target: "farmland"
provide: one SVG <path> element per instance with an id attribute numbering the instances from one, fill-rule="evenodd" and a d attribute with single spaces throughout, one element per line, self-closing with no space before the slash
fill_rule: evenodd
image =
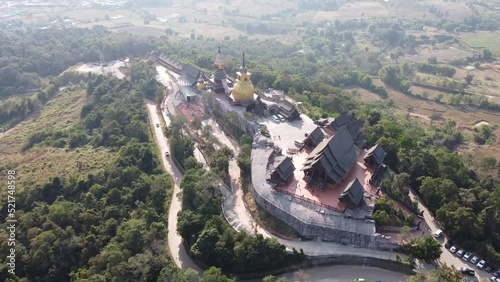
<path id="1" fill-rule="evenodd" d="M 470 48 L 477 49 L 487 48 L 496 55 L 500 57 L 500 31 L 494 32 L 486 32 L 464 33 L 459 36 Z"/>

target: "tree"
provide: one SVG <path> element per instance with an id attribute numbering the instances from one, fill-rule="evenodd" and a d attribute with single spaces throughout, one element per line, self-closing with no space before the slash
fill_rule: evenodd
<path id="1" fill-rule="evenodd" d="M 463 277 L 463 276 L 460 271 L 456 269 L 452 266 L 450 267 L 445 264 L 438 268 L 433 270 L 429 273 L 429 277 L 431 282 L 449 282 L 462 281 Z"/>
<path id="2" fill-rule="evenodd" d="M 382 226 L 386 225 L 390 222 L 390 218 L 387 212 L 382 210 L 378 210 L 373 214 L 373 218 L 378 226 Z"/>
<path id="3" fill-rule="evenodd" d="M 431 236 L 427 236 L 425 237 L 420 237 L 411 241 L 403 246 L 403 251 L 415 258 L 428 261 L 438 259 L 441 255 L 442 251 L 441 248 L 441 244 Z"/>
<path id="4" fill-rule="evenodd" d="M 466 82 L 467 85 L 470 85 L 471 84 L 474 77 L 474 74 L 473 74 L 469 72 L 468 72 L 466 76 L 464 78 Z"/>
<path id="5" fill-rule="evenodd" d="M 263 282 L 287 282 L 289 281 L 285 278 L 284 277 L 280 278 L 276 277 L 272 275 L 267 275 L 269 276 L 264 277 L 262 281 Z"/>
<path id="6" fill-rule="evenodd" d="M 492 59 L 493 55 L 491 51 L 489 49 L 485 48 L 484 50 L 483 48 L 481 55 L 482 59 L 487 61 Z"/>
<path id="7" fill-rule="evenodd" d="M 209 269 L 205 271 L 199 281 L 200 282 L 235 282 L 235 280 L 233 279 L 228 278 L 227 276 L 223 275 L 220 268 L 212 267 L 209 268 Z"/>
<path id="8" fill-rule="evenodd" d="M 401 241 L 401 242 L 405 243 L 411 240 L 412 236 L 411 232 L 411 228 L 410 227 L 405 225 L 406 226 L 401 227 L 399 237 Z"/>

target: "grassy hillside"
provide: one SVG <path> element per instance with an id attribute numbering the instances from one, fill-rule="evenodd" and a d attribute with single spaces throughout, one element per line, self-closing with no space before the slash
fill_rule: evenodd
<path id="1" fill-rule="evenodd" d="M 59 92 L 54 99 L 47 104 L 38 115 L 32 117 L 21 123 L 12 130 L 0 137 L 0 163 L 7 165 L 14 165 L 18 175 L 18 189 L 23 189 L 39 183 L 45 183 L 54 176 L 66 177 L 76 173 L 83 175 L 100 170 L 115 160 L 115 155 L 105 148 L 92 148 L 88 146 L 72 150 L 65 148 L 57 148 L 41 145 L 22 153 L 21 150 L 29 135 L 34 132 L 49 128 L 56 130 L 63 130 L 68 129 L 80 121 L 80 112 L 86 101 L 85 89 L 75 86 Z"/>

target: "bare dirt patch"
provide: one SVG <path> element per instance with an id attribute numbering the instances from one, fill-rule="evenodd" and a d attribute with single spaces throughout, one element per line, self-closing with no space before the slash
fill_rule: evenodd
<path id="1" fill-rule="evenodd" d="M 352 95 L 357 97 L 361 99 L 364 102 L 373 102 L 383 100 L 381 97 L 367 90 L 360 88 L 349 88 L 351 89 L 347 89 Z"/>
<path id="2" fill-rule="evenodd" d="M 418 47 L 417 55 L 412 55 L 406 54 L 402 59 L 403 61 L 412 62 L 427 62 L 430 57 L 436 57 L 439 62 L 448 62 L 455 59 L 459 59 L 473 56 L 473 54 L 455 47 L 436 47 L 425 45 Z"/>
<path id="3" fill-rule="evenodd" d="M 113 31 L 118 32 L 123 32 L 133 34 L 151 36 L 160 36 L 165 35 L 165 29 L 157 28 L 158 27 L 142 26 L 136 26 L 132 27 L 129 27 L 113 29 Z"/>

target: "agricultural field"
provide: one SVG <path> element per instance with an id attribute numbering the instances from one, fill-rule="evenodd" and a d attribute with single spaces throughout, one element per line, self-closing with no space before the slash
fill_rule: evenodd
<path id="1" fill-rule="evenodd" d="M 295 20 L 297 23 L 308 22 L 318 22 L 327 21 L 332 22 L 336 20 L 364 19 L 368 20 L 373 19 L 384 19 L 391 18 L 393 15 L 381 4 L 377 2 L 359 2 L 353 3 L 345 4 L 336 11 L 311 11 L 299 14 L 297 16 Z"/>
<path id="2" fill-rule="evenodd" d="M 487 48 L 493 53 L 497 56 L 500 56 L 500 31 L 493 32 L 481 31 L 482 32 L 466 33 L 461 33 L 460 38 L 471 48 L 475 49 L 479 49 Z"/>
<path id="3" fill-rule="evenodd" d="M 411 55 L 407 54 L 401 58 L 406 62 L 427 62 L 429 58 L 433 57 L 437 58 L 437 61 L 442 63 L 444 62 L 448 62 L 455 59 L 464 59 L 473 56 L 473 54 L 469 52 L 451 46 L 447 47 L 443 46 L 442 47 L 426 45 L 422 45 L 417 48 L 417 52 L 415 55 Z"/>
<path id="4" fill-rule="evenodd" d="M 384 100 L 379 96 L 367 90 L 357 87 L 352 87 L 354 88 L 345 89 L 348 91 L 354 96 L 359 98 L 361 100 L 366 103 L 380 101 Z"/>
<path id="5" fill-rule="evenodd" d="M 391 0 L 384 3 L 388 10 L 394 15 L 399 18 L 408 19 L 427 19 L 434 20 L 439 19 L 437 13 L 444 15 L 448 18 L 454 20 L 460 20 L 473 15 L 473 12 L 466 6 L 464 2 L 459 3 L 459 0 L 452 5 L 448 2 L 437 0 L 410 1 L 408 0 Z M 432 7 L 436 10 L 432 13 L 428 10 Z"/>
<path id="6" fill-rule="evenodd" d="M 409 107 L 411 110 L 412 115 L 422 121 L 428 123 L 430 122 L 430 116 L 434 113 L 438 113 L 445 119 L 452 118 L 457 124 L 461 125 L 472 126 L 483 120 L 492 123 L 500 124 L 500 114 L 485 110 L 479 110 L 475 108 L 463 107 L 457 107 L 418 98 L 414 96 L 408 96 L 387 86 L 379 79 L 373 79 L 373 83 L 378 86 L 385 86 L 389 95 L 400 112 L 407 113 Z M 430 90 L 424 89 L 429 92 L 429 98 L 433 97 L 433 95 L 437 95 L 437 93 Z M 415 91 L 414 94 L 422 94 L 424 90 L 421 88 L 411 88 L 415 90 L 422 90 L 422 93 Z M 446 95 L 443 100 L 447 99 Z"/>
<path id="7" fill-rule="evenodd" d="M 0 164 L 13 164 L 17 172 L 17 180 L 19 189 L 46 182 L 56 176 L 63 176 L 68 177 L 77 171 L 83 175 L 101 170 L 115 159 L 115 154 L 106 149 L 86 147 L 70 150 L 66 148 L 54 148 L 46 146 L 37 146 L 22 154 L 21 149 L 31 133 L 50 128 L 57 130 L 68 129 L 80 120 L 80 113 L 86 98 L 86 93 L 84 89 L 73 89 L 59 92 L 56 97 L 47 104 L 38 115 L 30 118 L 16 126 L 13 130 L 0 136 Z"/>

